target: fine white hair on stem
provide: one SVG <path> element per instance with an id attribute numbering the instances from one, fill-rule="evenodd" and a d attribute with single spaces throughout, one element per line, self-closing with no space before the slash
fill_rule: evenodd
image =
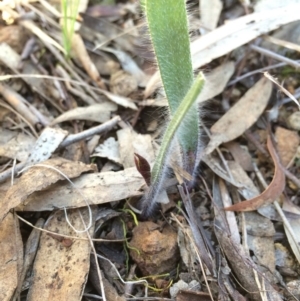
<path id="1" fill-rule="evenodd" d="M 193 154 L 185 154 L 179 145 L 177 137 L 177 132 L 174 137 L 165 158 L 164 163 L 160 170 L 160 173 L 156 181 L 152 183 L 148 190 L 145 194 L 141 201 L 142 211 L 142 215 L 145 217 L 150 217 L 154 213 L 156 208 L 158 204 L 158 199 L 164 188 L 165 179 L 166 180 L 170 174 L 169 166 L 173 156 L 175 161 L 180 168 L 186 171 L 192 175 L 192 182 L 185 183 L 193 185 L 193 182 L 197 174 L 197 169 L 201 159 L 201 153 L 202 145 L 200 133 L 200 128 L 198 134 L 197 145 Z M 191 167 L 190 163 L 190 158 L 192 155 L 195 158 L 194 163 Z M 185 122 L 181 126 L 185 127 Z"/>
<path id="2" fill-rule="evenodd" d="M 71 223 L 68 217 L 68 215 L 66 207 L 63 208 L 65 213 L 66 220 L 69 226 L 77 233 L 82 233 L 86 232 L 91 228 L 92 224 L 92 214 L 90 206 L 87 201 L 83 194 L 81 193 L 80 189 L 76 187 L 76 186 L 68 177 L 68 176 L 58 169 L 52 166 L 45 164 L 37 164 L 29 166 L 28 166 L 22 169 L 19 173 L 22 173 L 27 170 L 31 168 L 38 167 L 42 167 L 54 170 L 55 171 L 64 177 L 82 197 L 84 200 L 87 206 L 89 214 L 89 223 L 87 227 L 83 230 L 77 230 Z"/>

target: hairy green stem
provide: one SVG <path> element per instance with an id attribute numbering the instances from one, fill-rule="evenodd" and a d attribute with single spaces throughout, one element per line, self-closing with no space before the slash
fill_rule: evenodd
<path id="1" fill-rule="evenodd" d="M 159 181 L 162 171 L 165 165 L 166 159 L 173 140 L 175 136 L 176 132 L 183 121 L 186 118 L 187 114 L 195 102 L 201 91 L 204 85 L 204 77 L 202 73 L 200 73 L 195 80 L 193 84 L 187 94 L 182 101 L 173 116 L 165 132 L 159 153 L 155 161 L 154 168 L 153 166 L 151 181 L 153 186 Z"/>

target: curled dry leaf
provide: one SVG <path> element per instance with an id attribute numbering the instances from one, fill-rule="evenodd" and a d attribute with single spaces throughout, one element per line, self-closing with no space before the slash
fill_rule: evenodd
<path id="1" fill-rule="evenodd" d="M 0 200 L 0 222 L 6 216 L 10 209 L 14 208 L 24 202 L 27 198 L 31 194 L 36 191 L 39 191 L 60 180 L 65 179 L 59 172 L 53 169 L 58 170 L 70 178 L 78 177 L 81 173 L 94 170 L 93 165 L 86 165 L 81 162 L 75 162 L 71 161 L 61 158 L 55 158 L 43 162 L 43 165 L 49 166 L 49 168 L 39 166 L 35 166 L 22 175 L 22 177 L 12 186 L 8 190 L 6 194 L 5 198 Z"/>
<path id="2" fill-rule="evenodd" d="M 255 123 L 264 110 L 267 104 L 271 94 L 272 90 L 272 83 L 265 78 L 261 78 L 252 88 L 248 90 L 246 94 L 220 119 L 212 126 L 211 130 L 212 134 L 211 139 L 207 147 L 206 152 L 208 154 L 210 153 L 217 147 L 222 143 L 230 141 L 240 136 L 249 128 Z"/>
<path id="3" fill-rule="evenodd" d="M 285 187 L 285 174 L 280 162 L 278 156 L 275 151 L 273 144 L 269 135 L 267 141 L 267 146 L 271 156 L 274 162 L 275 168 L 274 176 L 272 181 L 263 193 L 258 196 L 246 201 L 224 208 L 225 211 L 251 211 L 255 210 L 264 205 L 268 205 L 277 199 L 283 191 Z"/>
<path id="4" fill-rule="evenodd" d="M 151 184 L 151 169 L 150 165 L 146 159 L 142 156 L 136 153 L 134 153 L 134 160 L 136 167 L 138 171 L 143 177 L 147 185 L 150 186 Z"/>

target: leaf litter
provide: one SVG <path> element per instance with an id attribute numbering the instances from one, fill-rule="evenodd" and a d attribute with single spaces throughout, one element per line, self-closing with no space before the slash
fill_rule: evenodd
<path id="1" fill-rule="evenodd" d="M 80 1 L 80 13 L 77 17 L 76 32 L 69 42 L 73 49 L 68 60 L 61 38 L 61 7 L 55 1 L 21 2 L 18 10 L 13 4 L 0 6 L 2 22 L 0 30 L 1 122 L 0 225 L 1 263 L 0 300 L 39 299 L 42 293 L 44 300 L 89 300 L 96 296 L 109 300 L 143 296 L 188 300 L 197 296 L 198 300 L 267 300 L 300 299 L 300 292 L 296 289 L 299 276 L 299 190 L 296 182 L 299 177 L 299 113 L 296 105 L 299 82 L 295 68 L 299 64 L 298 41 L 290 32 L 299 30 L 299 6 L 299 1 L 278 2 L 263 0 L 256 3 L 233 1 L 190 1 L 190 26 L 194 28 L 191 45 L 194 68 L 204 68 L 207 80 L 201 97 L 204 124 L 209 130 L 203 137 L 203 157 L 193 191 L 175 185 L 190 176 L 171 163 L 169 182 L 165 184 L 163 215 L 159 212 L 148 221 L 140 221 L 138 202 L 150 181 L 149 170 L 155 158 L 164 121 L 163 112 L 166 103 L 160 90 L 159 77 L 148 58 L 153 56 L 149 48 L 139 49 L 143 28 L 138 3 L 131 1 L 94 6 L 86 1 Z M 97 227 L 98 212 L 108 208 L 113 214 Z M 17 220 L 17 214 L 36 225 L 32 230 Z M 110 261 L 110 265 L 94 258 L 96 253 Z M 106 239 L 111 242 L 92 243 L 92 237 Z M 35 20 L 26 19 L 25 11 L 35 13 Z M 261 68 L 269 68 L 270 75 L 263 76 Z M 111 277 L 109 271 L 113 267 L 118 273 Z M 163 241 L 172 251 L 165 253 Z M 283 93 L 292 100 L 285 99 L 275 91 Z M 53 233 L 39 232 L 38 228 L 49 230 Z M 266 141 L 271 158 L 265 149 Z"/>

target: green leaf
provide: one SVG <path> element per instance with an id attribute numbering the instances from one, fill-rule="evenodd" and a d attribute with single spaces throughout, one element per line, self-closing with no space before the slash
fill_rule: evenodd
<path id="1" fill-rule="evenodd" d="M 193 72 L 191 59 L 189 35 L 188 34 L 188 26 L 185 3 L 185 0 L 145 0 L 145 11 L 151 38 L 158 64 L 165 92 L 170 105 L 171 112 L 174 113 L 182 100 L 188 91 L 193 82 Z"/>
<path id="2" fill-rule="evenodd" d="M 189 90 L 194 80 L 191 57 L 187 15 L 185 0 L 142 0 L 149 29 L 150 36 L 154 50 L 158 65 L 163 85 L 169 105 L 170 111 L 172 116 Z M 197 148 L 198 134 L 199 128 L 197 110 L 193 110 L 187 113 L 187 120 L 186 125 L 179 130 L 179 141 L 185 153 L 193 151 Z"/>

